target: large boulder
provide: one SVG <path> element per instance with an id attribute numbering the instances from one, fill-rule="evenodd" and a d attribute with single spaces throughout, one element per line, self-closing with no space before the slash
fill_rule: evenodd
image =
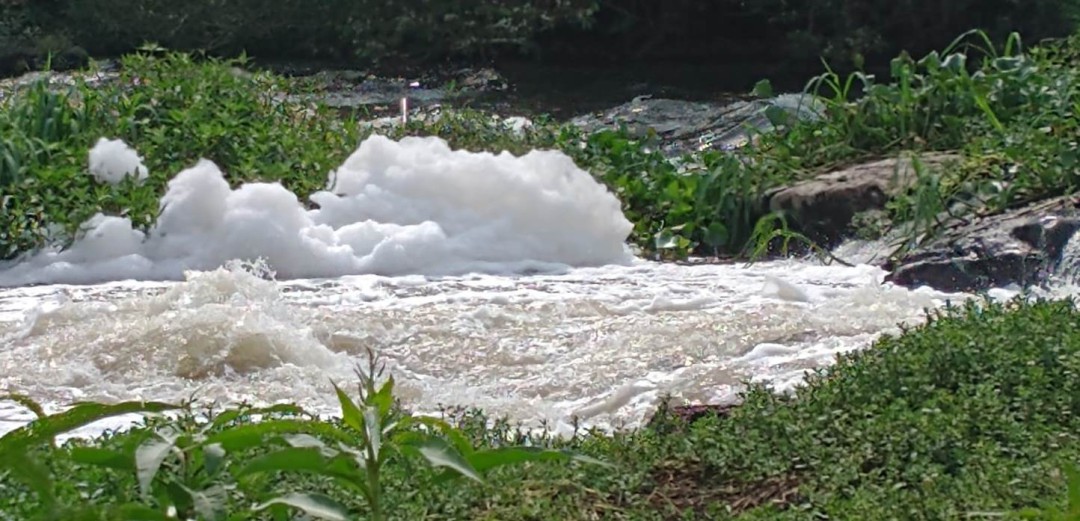
<path id="1" fill-rule="evenodd" d="M 766 202 L 770 211 L 784 213 L 791 225 L 809 238 L 826 248 L 834 247 L 851 234 L 852 220 L 859 213 L 883 209 L 888 200 L 902 193 L 913 185 L 918 177 L 914 162 L 909 156 L 868 162 L 829 172 L 809 180 L 773 190 L 766 194 Z M 958 160 L 959 156 L 948 153 L 930 153 L 921 155 L 917 158 L 924 168 L 931 169 L 948 168 L 951 162 Z"/>
<path id="2" fill-rule="evenodd" d="M 947 229 L 933 241 L 885 264 L 890 273 L 885 280 L 904 286 L 929 286 L 939 290 L 973 292 L 1015 284 L 1023 287 L 1040 284 L 1058 270 L 1068 243 L 1080 226 L 1080 196 L 1065 196 L 1039 202 L 1000 214 L 985 217 Z"/>

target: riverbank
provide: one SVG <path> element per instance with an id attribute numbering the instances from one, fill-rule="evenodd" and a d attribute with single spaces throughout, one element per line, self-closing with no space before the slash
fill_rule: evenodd
<path id="1" fill-rule="evenodd" d="M 1067 469 L 1080 458 L 1076 371 L 1080 362 L 1079 312 L 1072 301 L 1014 302 L 973 303 L 935 315 L 928 324 L 882 339 L 866 350 L 841 356 L 834 368 L 816 373 L 791 397 L 754 385 L 743 395 L 741 405 L 687 424 L 662 408 L 646 429 L 613 434 L 578 432 L 571 440 L 526 433 L 475 410 L 448 410 L 445 418 L 458 427 L 448 439 L 466 455 L 455 459 L 438 452 L 428 454 L 441 467 L 432 470 L 418 453 L 389 453 L 379 479 L 380 498 L 390 519 L 478 519 L 947 519 L 996 515 L 1031 508 L 1061 511 Z M 163 519 L 166 509 L 201 519 L 287 519 L 283 506 L 275 518 L 251 508 L 294 493 L 287 502 L 325 519 L 351 519 L 372 514 L 363 494 L 343 484 L 354 464 L 333 440 L 366 450 L 359 431 L 349 431 L 359 417 L 345 413 L 345 422 L 314 420 L 286 406 L 272 411 L 220 409 L 210 414 L 211 424 L 193 420 L 205 411 L 186 413 L 178 419 L 151 419 L 145 427 L 53 448 L 45 447 L 46 439 L 94 416 L 90 406 L 80 420 L 42 421 L 42 429 L 13 433 L 0 441 L 6 473 L 0 473 L 0 512 L 13 519 L 31 519 L 52 504 L 58 516 L 75 508 L 85 516 L 127 512 L 125 519 Z M 465 473 L 489 467 L 481 482 L 440 482 L 440 476 L 448 467 Z M 514 456 L 509 451 L 482 457 L 464 448 L 465 441 L 480 451 L 521 444 L 534 448 Z M 386 437 L 382 447 L 408 446 L 407 438 Z M 16 454 L 44 464 L 39 475 L 21 459 Z M 539 447 L 568 451 L 538 456 Z M 264 476 L 257 469 L 284 471 Z"/>
<path id="2" fill-rule="evenodd" d="M 752 385 L 737 408 L 687 426 L 663 415 L 636 432 L 584 433 L 567 442 L 519 432 L 476 411 L 456 413 L 466 439 L 484 449 L 517 442 L 568 449 L 608 465 L 546 453 L 527 465 L 492 468 L 484 484 L 440 484 L 423 459 L 462 471 L 538 457 L 534 452 L 470 453 L 451 431 L 455 452 L 433 443 L 407 461 L 390 460 L 380 480 L 381 500 L 391 517 L 453 519 L 697 519 L 950 518 L 1062 505 L 1065 480 L 1060 470 L 1077 459 L 1077 309 L 1068 301 L 970 306 L 841 358 L 834 367 L 814 373 L 792 398 Z M 826 118 L 793 121 L 774 109 L 764 115 L 782 129 L 760 134 L 737 150 L 714 150 L 673 159 L 661 151 L 661 137 L 612 130 L 596 132 L 539 120 L 516 130 L 485 113 L 447 111 L 400 126 L 385 121 L 390 136 L 440 135 L 455 147 L 484 150 L 555 148 L 570 156 L 618 196 L 632 241 L 646 253 L 674 259 L 693 252 L 778 255 L 783 242 L 825 244 L 854 233 L 894 240 L 908 252 L 996 216 L 1011 215 L 1006 235 L 1033 245 L 1049 242 L 1029 225 L 1070 211 L 1070 204 L 1050 205 L 1074 188 L 1076 41 L 1017 53 L 1015 43 L 987 57 L 936 56 L 895 62 L 895 83 L 870 85 L 862 98 L 823 97 Z M 68 100 L 45 88 L 32 89 L 3 115 L 7 151 L 3 235 L 9 255 L 78 236 L 78 226 L 100 210 L 149 229 L 170 176 L 207 156 L 222 166 L 229 186 L 252 180 L 277 180 L 301 201 L 325 186 L 327 174 L 371 131 L 325 106 L 284 102 L 294 88 L 280 79 L 172 54 L 155 58 L 131 56 L 110 86 L 78 89 Z M 150 427 L 57 449 L 41 448 L 53 429 L 21 431 L 1 442 L 0 511 L 19 520 L 56 506 L 54 518 L 64 518 L 65 506 L 120 508 L 127 518 L 158 519 L 172 506 L 184 514 L 248 519 L 251 506 L 291 492 L 318 492 L 329 496 L 290 496 L 289 503 L 319 510 L 329 519 L 368 514 L 371 487 L 343 442 L 355 449 L 369 428 L 341 435 L 339 422 L 311 421 L 286 406 L 271 415 L 280 421 L 237 430 L 253 417 L 219 411 L 206 431 L 192 419 L 153 420 Z M 122 138 L 137 149 L 146 174 L 111 183 L 88 174 L 87 151 L 101 135 Z M 167 307 L 108 310 L 147 315 L 172 324 L 179 316 L 233 323 L 226 302 L 248 312 L 267 291 L 243 291 L 228 278 L 224 298 L 207 291 L 202 316 Z M 845 218 L 807 214 L 821 193 L 810 188 L 847 183 L 852 163 L 873 172 L 859 190 L 831 191 L 834 202 L 877 192 L 870 207 L 843 206 Z M 228 370 L 227 357 L 218 367 L 177 363 L 176 377 Z M 899 177 L 891 166 L 865 167 L 901 154 L 916 157 Z M 77 306 L 62 327 L 72 332 L 87 322 Z M 146 338 L 172 341 L 177 331 L 157 325 Z M 179 338 L 193 350 L 208 345 L 201 335 Z M 655 299 L 647 305 L 675 310 L 686 302 Z M 360 426 L 363 410 L 346 409 L 345 421 Z M 294 450 L 268 460 L 266 451 L 291 443 Z M 763 317 L 749 312 L 739 322 L 748 329 Z M 385 398 L 376 398 L 372 415 L 386 414 Z M 289 469 L 268 479 L 257 470 Z M 105 258 L 116 252 L 100 247 L 92 252 Z M 406 446 L 408 437 L 379 444 Z M 974 73 L 960 65 L 980 60 Z M 823 76 L 840 88 L 844 79 Z"/>
<path id="3" fill-rule="evenodd" d="M 85 76 L 69 90 L 34 86 L 2 101 L 8 107 L 0 121 L 6 140 L 0 180 L 4 213 L 0 220 L 0 257 L 9 259 L 49 244 L 69 244 L 96 213 L 122 215 L 143 231 L 152 225 L 169 177 L 204 158 L 215 161 L 231 185 L 253 180 L 278 181 L 303 202 L 326 185 L 326 178 L 366 136 L 378 131 L 394 139 L 412 135 L 439 136 L 453 148 L 521 154 L 532 149 L 558 149 L 615 193 L 634 228 L 628 240 L 646 255 L 671 260 L 693 255 L 744 259 L 830 249 L 852 237 L 883 240 L 876 262 L 896 271 L 916 261 L 928 266 L 897 278 L 898 282 L 964 290 L 1037 282 L 1053 271 L 1069 233 L 1027 229 L 1035 221 L 1073 222 L 1069 205 L 1032 213 L 1025 206 L 1069 193 L 1076 182 L 1071 137 L 1079 133 L 1070 109 L 1077 100 L 1076 38 L 1025 48 L 1017 36 L 996 47 L 975 31 L 958 39 L 955 45 L 920 59 L 896 58 L 888 83 L 858 74 L 845 78 L 827 72 L 810 83 L 815 97 L 775 97 L 767 81 L 759 83 L 750 99 L 714 103 L 642 98 L 598 115 L 558 120 L 543 117 L 504 119 L 483 110 L 448 108 L 509 87 L 495 71 L 469 71 L 441 86 L 399 86 L 416 105 L 407 125 L 399 125 L 392 89 L 349 74 L 288 79 L 265 72 L 245 72 L 241 61 L 196 60 L 188 55 L 153 53 L 127 56 L 109 76 Z M 87 174 L 87 150 L 101 137 L 121 140 L 135 148 L 147 170 L 146 179 L 109 184 Z M 1013 238 L 950 253 L 947 238 L 1009 210 L 1026 218 L 975 230 Z M 955 261 L 971 256 L 989 259 L 1022 248 L 1020 267 L 1001 274 Z M 936 259 L 927 260 L 926 248 L 939 249 Z M 962 265 L 971 275 L 941 267 Z"/>

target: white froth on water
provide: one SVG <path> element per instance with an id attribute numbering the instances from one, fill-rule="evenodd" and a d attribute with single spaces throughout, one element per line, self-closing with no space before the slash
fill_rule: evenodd
<path id="1" fill-rule="evenodd" d="M 44 251 L 0 270 L 0 286 L 49 285 L 0 289 L 0 392 L 24 392 L 55 410 L 75 401 L 161 400 L 267 404 L 291 401 L 320 414 L 337 412 L 330 381 L 351 386 L 368 347 L 384 355 L 404 405 L 428 413 L 445 406 L 473 406 L 534 425 L 545 420 L 565 434 L 574 415 L 599 428 L 640 425 L 664 395 L 695 403 L 729 400 L 746 380 L 771 382 L 778 390 L 791 389 L 807 370 L 831 364 L 836 354 L 866 347 L 878 336 L 924 320 L 924 310 L 969 297 L 884 284 L 882 270 L 869 266 L 842 267 L 795 261 L 734 265 L 683 266 L 634 260 L 624 241 L 632 229 L 612 194 L 560 152 L 535 151 L 520 157 L 454 151 L 438 138 L 409 138 L 397 142 L 376 135 L 365 141 L 330 177 L 327 189 L 310 197 L 319 208 L 310 210 L 278 183 L 250 183 L 233 189 L 215 164 L 202 160 L 171 179 L 156 226 L 145 236 L 122 217 L 95 215 L 70 249 Z M 30 419 L 0 402 L 0 433 Z M 251 267 L 235 259 L 264 259 Z"/>
<path id="2" fill-rule="evenodd" d="M 89 152 L 88 157 L 89 172 L 98 182 L 113 184 L 117 184 L 127 177 L 134 177 L 139 181 L 145 180 L 148 176 L 148 170 L 139 154 L 126 143 L 118 139 L 112 140 L 105 138 L 100 138 Z"/>
<path id="3" fill-rule="evenodd" d="M 74 400 L 185 399 L 193 394 L 203 401 L 271 403 L 290 401 L 329 415 L 337 410 L 329 381 L 352 386 L 355 366 L 369 347 L 384 355 L 404 404 L 420 412 L 435 412 L 441 405 L 474 406 L 532 424 L 545 420 L 565 432 L 576 414 L 592 427 L 636 426 L 647 418 L 663 394 L 697 403 L 729 400 L 746 380 L 766 380 L 788 389 L 807 369 L 831 364 L 836 353 L 863 348 L 884 332 L 898 332 L 898 323 L 921 323 L 924 309 L 966 297 L 880 283 L 884 273 L 870 266 L 842 267 L 791 261 L 738 265 L 683 266 L 637 261 L 630 264 L 571 269 L 559 274 L 383 277 L 374 275 L 274 282 L 259 270 L 242 269 L 236 264 L 206 272 L 190 272 L 184 282 L 123 282 L 91 286 L 44 286 L 0 291 L 0 372 L 0 391 L 20 391 L 59 407 Z"/>
<path id="4" fill-rule="evenodd" d="M 522 156 L 454 151 L 439 137 L 406 138 L 398 142 L 376 135 L 367 139 L 332 175 L 327 189 L 311 195 L 318 208 L 310 210 L 279 183 L 248 183 L 233 189 L 216 164 L 204 159 L 173 177 L 161 201 L 162 212 L 147 237 L 123 217 L 97 215 L 84 225 L 84 232 L 69 249 L 44 251 L 0 272 L 0 287 L 44 283 L 86 284 L 112 280 L 181 280 L 186 270 L 212 270 L 233 259 L 264 259 L 281 279 L 329 277 L 357 274 L 403 275 L 410 274 L 516 273 L 530 271 L 559 271 L 574 267 L 629 263 L 633 259 L 625 242 L 633 226 L 622 214 L 619 200 L 565 154 L 555 151 L 532 151 Z M 138 158 L 123 143 L 100 142 L 91 153 L 91 165 L 112 173 Z"/>

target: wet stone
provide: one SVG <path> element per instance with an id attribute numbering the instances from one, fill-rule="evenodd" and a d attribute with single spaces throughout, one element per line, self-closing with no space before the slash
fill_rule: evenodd
<path id="1" fill-rule="evenodd" d="M 653 130 L 661 141 L 663 151 L 671 156 L 694 151 L 713 150 L 734 150 L 750 142 L 755 131 L 766 132 L 774 130 L 773 120 L 769 116 L 771 106 L 793 117 L 811 119 L 819 117 L 823 108 L 810 97 L 799 94 L 784 94 L 774 98 L 749 100 L 731 99 L 719 102 L 690 101 L 639 96 L 628 102 L 598 114 L 587 114 L 572 118 L 571 123 L 588 132 L 625 127 L 633 136 L 644 137 Z"/>

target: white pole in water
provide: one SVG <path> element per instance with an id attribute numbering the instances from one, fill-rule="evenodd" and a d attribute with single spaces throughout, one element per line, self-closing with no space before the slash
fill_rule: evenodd
<path id="1" fill-rule="evenodd" d="M 401 114 L 401 121 L 403 125 L 407 124 L 407 97 L 402 97 L 400 102 Z"/>

